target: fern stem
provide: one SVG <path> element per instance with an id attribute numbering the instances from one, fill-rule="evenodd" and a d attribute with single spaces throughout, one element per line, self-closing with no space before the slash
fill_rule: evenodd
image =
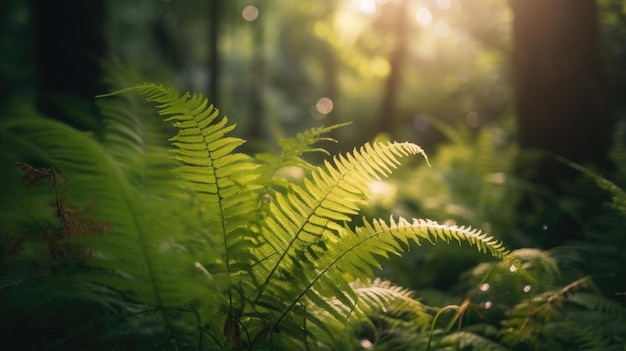
<path id="1" fill-rule="evenodd" d="M 273 325 L 278 325 L 286 316 L 288 312 L 292 310 L 293 308 L 312 287 L 313 285 L 333 267 L 335 266 L 337 262 L 341 260 L 343 257 L 366 241 L 372 238 L 374 236 L 371 236 L 363 239 L 353 246 L 348 250 L 344 251 L 341 255 L 337 256 L 327 267 L 320 271 L 320 272 L 303 290 L 289 306 L 281 315 Z"/>
<path id="2" fill-rule="evenodd" d="M 427 351 L 431 351 L 431 344 L 433 339 L 435 327 L 438 320 L 442 313 L 450 309 L 455 311 L 458 312 L 460 311 L 460 307 L 456 305 L 449 305 L 440 309 L 435 315 L 431 324 L 431 326 L 427 347 Z M 449 323 L 446 332 L 450 330 L 453 323 Z M 453 318 L 451 322 L 455 320 L 455 318 Z"/>

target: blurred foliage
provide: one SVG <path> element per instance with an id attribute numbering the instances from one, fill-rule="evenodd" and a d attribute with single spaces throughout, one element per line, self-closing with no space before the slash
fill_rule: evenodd
<path id="1" fill-rule="evenodd" d="M 179 88 L 206 94 L 211 79 L 219 78 L 221 101 L 217 102 L 229 114 L 241 116 L 239 133 L 246 138 L 258 128 L 253 137 L 271 141 L 323 123 L 328 125 L 350 121 L 355 122 L 355 127 L 338 131 L 345 146 L 336 146 L 343 150 L 366 141 L 375 133 L 376 119 L 381 118 L 380 105 L 390 67 L 390 56 L 397 42 L 394 26 L 399 15 L 396 10 L 402 1 L 407 1 L 408 26 L 405 33 L 408 46 L 401 70 L 400 86 L 395 101 L 398 116 L 393 138 L 418 142 L 428 150 L 443 137 L 427 121 L 432 117 L 449 124 L 465 123 L 475 130 L 492 121 L 512 118 L 512 107 L 509 57 L 512 46 L 510 27 L 513 15 L 505 2 L 494 0 L 464 2 L 452 0 L 414 0 L 275 1 L 253 0 L 221 1 L 219 19 L 218 47 L 221 63 L 219 72 L 210 72 L 210 1 L 141 0 L 132 2 L 108 0 L 103 14 L 107 47 L 106 59 L 120 63 L 134 71 L 138 77 L 131 85 L 147 81 L 159 81 Z M 3 1 L 1 14 L 0 69 L 3 96 L 15 93 L 32 95 L 33 45 L 28 4 L 20 1 Z M 606 52 L 617 105 L 623 112 L 625 76 L 622 71 L 626 38 L 623 3 L 618 0 L 599 1 Z M 316 112 L 316 102 L 323 97 L 331 98 L 334 106 L 329 113 Z M 250 6 L 257 10 L 257 17 L 247 21 L 242 13 Z M 420 11 L 427 17 L 417 18 Z"/>
<path id="2" fill-rule="evenodd" d="M 209 72 L 210 48 L 209 1 L 184 1 L 143 0 L 131 2 L 108 0 L 104 15 L 107 59 L 120 63 L 134 71 L 139 78 L 132 85 L 148 80 L 172 84 L 181 89 L 207 93 L 209 79 L 219 76 L 222 101 L 218 102 L 224 111 L 241 117 L 239 133 L 246 133 L 258 118 L 262 119 L 264 140 L 273 140 L 319 124 L 319 118 L 327 125 L 353 121 L 356 127 L 338 132 L 344 144 L 353 145 L 367 141 L 375 132 L 374 127 L 386 78 L 390 70 L 389 57 L 395 45 L 394 27 L 397 1 L 335 1 L 329 0 L 310 2 L 284 1 L 222 1 L 220 17 L 219 56 L 222 63 L 220 72 Z M 510 116 L 510 98 L 507 90 L 508 72 L 507 56 L 510 45 L 509 25 L 511 17 L 506 5 L 498 1 L 483 1 L 468 7 L 457 1 L 410 1 L 408 8 L 409 26 L 406 34 L 409 46 L 402 70 L 399 94 L 395 99 L 399 116 L 394 138 L 419 142 L 426 147 L 440 138 L 424 125 L 423 115 L 431 115 L 448 122 L 469 119 L 467 123 L 477 127 L 488 121 Z M 4 92 L 32 92 L 32 45 L 28 6 L 23 2 L 6 0 L 2 14 L 2 48 L 0 72 L 6 84 Z M 323 97 L 331 98 L 334 108 L 328 113 L 316 112 L 316 102 Z M 247 22 L 241 14 L 248 5 L 258 9 L 258 18 Z M 428 24 L 416 21 L 416 12 L 427 8 L 432 18 Z M 261 105 L 251 109 L 255 99 L 260 99 Z"/>
<path id="3" fill-rule="evenodd" d="M 524 275 L 498 263 L 486 262 L 475 252 L 452 246 L 411 248 L 402 258 L 395 258 L 380 271 L 382 276 L 416 292 L 397 290 L 403 298 L 417 296 L 432 318 L 440 312 L 438 325 L 430 325 L 423 315 L 407 313 L 396 305 L 374 312 L 368 322 L 354 327 L 355 337 L 345 342 L 358 349 L 437 350 L 624 350 L 626 275 L 623 190 L 626 186 L 626 133 L 623 121 L 626 109 L 626 6 L 622 0 L 598 0 L 606 57 L 613 89 L 614 106 L 620 119 L 611 156 L 615 166 L 613 173 L 601 175 L 574 164 L 582 176 L 568 185 L 569 196 L 551 199 L 551 210 L 567 214 L 583 229 L 584 239 L 546 250 L 536 249 L 531 234 L 551 235 L 556 228 L 549 222 L 536 222 L 536 212 L 521 213 L 515 209 L 520 190 L 531 190 L 535 197 L 547 197 L 545 189 L 531 188 L 512 174 L 513 161 L 521 155 L 515 143 L 508 57 L 512 46 L 510 30 L 512 15 L 505 2 L 494 0 L 470 1 L 410 1 L 409 44 L 396 103 L 400 121 L 393 136 L 379 135 L 380 141 L 388 138 L 415 141 L 427 149 L 432 167 L 404 164 L 393 179 L 372 183 L 370 205 L 363 211 L 371 218 L 389 214 L 432 218 L 449 224 L 464 223 L 485 231 L 515 248 L 524 262 Z M 340 143 L 327 147 L 331 151 L 347 150 L 376 134 L 374 128 L 390 65 L 389 57 L 394 48 L 395 1 L 372 0 L 268 1 L 222 1 L 219 52 L 222 63 L 220 72 L 209 71 L 209 1 L 140 0 L 131 1 L 108 0 L 104 17 L 108 51 L 104 65 L 113 67 L 102 78 L 108 86 L 128 86 L 150 80 L 206 94 L 210 79 L 220 76 L 221 110 L 238 119 L 236 133 L 245 138 L 260 138 L 250 146 L 269 155 L 281 148 L 270 142 L 308 128 L 353 121 L 352 127 L 328 131 Z M 21 312 L 8 305 L 6 311 L 16 316 L 14 323 L 27 323 L 32 327 L 24 339 L 37 335 L 60 336 L 68 326 L 100 314 L 103 325 L 86 324 L 58 342 L 104 343 L 128 342 L 138 349 L 152 347 L 166 338 L 163 325 L 140 305 L 120 297 L 119 292 L 61 277 L 52 284 L 46 275 L 34 277 L 16 270 L 14 275 L 0 283 L 2 289 L 23 283 L 30 295 L 9 297 L 37 301 Z M 31 102 L 34 97 L 34 66 L 31 21 L 27 1 L 5 0 L 0 5 L 0 117 L 36 115 Z M 80 270 L 80 264 L 62 261 L 53 247 L 41 242 L 27 245 L 21 262 L 48 269 L 51 261 Z M 29 216 L 10 220 L 23 223 L 34 217 L 43 220 L 35 225 L 57 229 L 54 235 L 63 235 L 63 217 L 53 216 L 46 207 L 28 206 Z M 3 187 L 25 203 L 51 203 L 50 193 L 22 191 L 19 184 L 4 183 Z M 248 6 L 256 6 L 260 16 L 247 22 L 241 12 Z M 317 103 L 323 96 L 333 100 L 332 111 L 319 112 Z M 581 213 L 581 200 L 599 204 L 595 213 Z M 120 310 L 124 312 L 133 328 L 126 330 L 117 326 Z M 23 314 L 56 306 L 60 309 L 39 314 L 36 319 L 25 319 Z M 50 330 L 48 320 L 63 314 L 67 323 Z M 157 135 L 173 133 L 162 126 L 145 126 Z M 417 12 L 426 8 L 432 19 L 418 21 Z M 123 115 L 122 106 L 108 106 L 111 114 Z M 76 215 L 88 210 L 81 204 L 71 204 Z M 522 218 L 532 225 L 523 229 L 513 225 Z M 107 335 L 90 335 L 88 331 L 109 328 Z M 76 294 L 70 305 L 65 304 L 68 290 Z M 260 134 L 251 136 L 256 122 L 262 126 Z M 14 167 L 5 179 L 20 177 Z M 33 342 L 42 348 L 49 340 L 38 339 Z"/>

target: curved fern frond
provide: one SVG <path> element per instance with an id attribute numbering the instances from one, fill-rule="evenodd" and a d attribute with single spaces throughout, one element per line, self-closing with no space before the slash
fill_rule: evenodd
<path id="1" fill-rule="evenodd" d="M 426 306 L 414 298 L 414 292 L 383 279 L 378 278 L 365 281 L 357 280 L 350 283 L 350 288 L 354 291 L 357 301 L 353 309 L 349 309 L 338 299 L 332 296 L 327 300 L 333 308 L 340 310 L 342 315 L 346 316 L 346 323 L 333 323 L 333 318 L 327 318 L 326 322 L 333 331 L 330 335 L 330 344 L 339 345 L 346 342 L 346 335 L 357 335 L 362 334 L 373 335 L 402 333 L 404 331 L 410 331 L 414 334 L 429 327 L 431 318 Z M 310 313 L 314 315 L 327 315 L 328 313 L 317 305 L 312 305 Z M 369 340 L 378 349 L 381 336 Z M 351 349 L 347 346 L 340 349 Z"/>
<path id="2" fill-rule="evenodd" d="M 346 233 L 337 247 L 341 252 L 345 250 L 348 254 L 360 246 L 360 250 L 370 254 L 346 258 L 346 262 L 362 262 L 357 267 L 361 266 L 368 261 L 373 262 L 376 255 L 382 257 L 387 257 L 389 253 L 400 254 L 412 241 L 421 246 L 422 239 L 434 245 L 438 241 L 449 242 L 455 239 L 459 244 L 465 242 L 473 246 L 480 252 L 487 253 L 498 259 L 509 261 L 516 266 L 520 265 L 519 259 L 511 254 L 499 241 L 475 228 L 461 226 L 440 224 L 432 220 L 416 219 L 409 221 L 403 218 L 396 220 L 392 216 L 387 224 L 383 219 L 375 219 L 370 223 L 364 219 L 365 226 L 357 228 L 353 233 L 346 226 Z M 345 269 L 352 272 L 363 272 L 364 266 L 359 269 Z M 368 274 L 374 273 L 370 271 Z"/>
<path id="3" fill-rule="evenodd" d="M 286 194 L 276 193 L 276 199 L 268 204 L 268 215 L 263 223 L 266 243 L 255 250 L 259 261 L 252 269 L 253 278 L 258 287 L 251 305 L 257 307 L 251 316 L 262 319 L 269 325 L 291 325 L 294 310 L 301 305 L 306 306 L 310 303 L 320 306 L 338 320 L 344 317 L 326 301 L 325 296 L 334 296 L 347 306 L 354 305 L 356 297 L 346 281 L 323 273 L 313 279 L 314 273 L 325 266 L 324 247 L 341 239 L 344 229 L 341 223 L 350 221 L 351 216 L 358 213 L 359 205 L 364 202 L 369 191 L 368 184 L 371 178 L 387 176 L 399 163 L 398 158 L 415 154 L 424 154 L 423 150 L 415 144 L 389 142 L 368 144 L 345 155 L 340 155 L 314 170 L 310 177 L 306 178 L 302 186 L 291 184 Z M 301 333 L 293 337 L 302 337 Z"/>
<path id="4" fill-rule="evenodd" d="M 347 277 L 364 280 L 374 275 L 374 268 L 380 268 L 379 260 L 393 254 L 399 254 L 407 248 L 410 241 L 420 244 L 422 239 L 434 244 L 438 241 L 450 242 L 452 240 L 469 243 L 480 251 L 488 253 L 499 259 L 509 260 L 512 264 L 519 265 L 518 259 L 510 254 L 499 242 L 475 229 L 464 227 L 442 225 L 433 221 L 413 219 L 413 223 L 401 218 L 396 222 L 392 217 L 389 225 L 382 220 L 374 220 L 371 225 L 365 220 L 366 225 L 353 230 L 346 226 L 338 239 L 334 241 L 326 240 L 324 244 L 310 246 L 296 255 L 290 256 L 293 266 L 289 269 L 296 274 L 285 277 L 287 282 L 272 281 L 269 291 L 283 297 L 286 289 L 291 289 L 292 301 L 287 300 L 280 305 L 285 308 L 276 323 L 289 316 L 290 309 L 297 305 L 310 303 L 322 307 L 334 320 L 341 321 L 348 317 L 344 312 L 355 310 L 359 296 L 345 282 Z M 335 301 L 342 302 L 342 309 L 322 302 L 331 297 Z M 300 293 L 294 294 L 293 289 L 298 289 Z M 314 261 L 315 265 L 305 265 Z"/>
<path id="5" fill-rule="evenodd" d="M 260 253 L 262 258 L 271 258 L 259 264 L 255 272 L 257 278 L 261 283 L 259 297 L 280 266 L 285 265 L 285 260 L 297 251 L 326 238 L 331 241 L 336 240 L 343 229 L 340 223 L 350 220 L 350 216 L 358 213 L 359 205 L 364 202 L 369 191 L 367 184 L 370 179 L 388 175 L 399 163 L 397 158 L 414 154 L 426 155 L 419 146 L 409 143 L 390 143 L 384 144 L 380 143 L 366 144 L 358 150 L 354 149 L 352 153 L 336 156 L 333 164 L 326 161 L 324 167 L 317 167 L 310 178 L 305 179 L 303 186 L 291 185 L 286 196 L 277 192 L 275 201 L 270 204 L 268 217 L 265 222 L 265 232 L 270 233 L 267 244 Z"/>
<path id="6" fill-rule="evenodd" d="M 379 278 L 363 282 L 360 280 L 353 281 L 350 285 L 358 297 L 359 302 L 358 306 L 364 314 L 371 315 L 375 314 L 380 315 L 385 314 L 395 318 L 404 320 L 409 319 L 413 328 L 426 327 L 430 324 L 431 315 L 427 313 L 426 308 L 423 304 L 414 298 L 414 292 L 410 290 Z M 388 326 L 393 328 L 393 323 Z M 408 319 L 406 315 L 411 315 Z"/>

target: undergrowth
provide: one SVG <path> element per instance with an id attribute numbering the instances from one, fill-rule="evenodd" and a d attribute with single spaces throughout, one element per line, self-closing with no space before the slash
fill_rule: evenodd
<path id="1" fill-rule="evenodd" d="M 2 120 L 3 178 L 1 246 L 5 254 L 0 279 L 2 345 L 14 350 L 226 350 L 235 349 L 318 350 L 337 349 L 461 350 L 544 349 L 542 345 L 575 345 L 582 350 L 603 346 L 614 348 L 623 340 L 616 336 L 599 337 L 623 325 L 624 309 L 595 293 L 593 280 L 582 276 L 563 285 L 552 254 L 536 249 L 507 250 L 500 241 L 475 227 L 412 217 L 406 213 L 370 217 L 362 212 L 372 194 L 372 185 L 389 176 L 406 156 L 426 156 L 420 146 L 405 142 L 371 142 L 317 164 L 306 161 L 304 154 L 326 152 L 320 143 L 331 140 L 326 135 L 338 126 L 312 128 L 280 143 L 280 153 L 251 155 L 239 151 L 245 140 L 231 136 L 235 126 L 203 97 L 151 84 L 143 84 L 99 98 L 106 127 L 102 139 L 37 115 Z M 493 259 L 471 268 L 458 284 L 468 293 L 450 304 L 425 305 L 417 292 L 377 277 L 389 257 L 404 254 L 425 243 L 437 245 L 462 244 Z M 576 328 L 579 314 L 606 320 L 605 329 Z M 503 201 L 497 186 L 480 200 L 482 212 Z M 141 103 L 144 99 L 155 105 L 159 116 L 172 126 L 166 129 Z M 561 340 L 557 330 L 576 330 L 574 339 Z M 493 172 L 493 164 L 483 156 L 484 172 Z"/>

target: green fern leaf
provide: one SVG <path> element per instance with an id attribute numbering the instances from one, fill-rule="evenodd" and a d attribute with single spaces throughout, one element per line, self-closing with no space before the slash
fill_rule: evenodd
<path id="1" fill-rule="evenodd" d="M 106 235 L 96 235 L 77 238 L 71 240 L 93 250 L 94 256 L 90 261 L 90 266 L 99 268 L 103 274 L 91 271 L 85 272 L 83 279 L 105 285 L 129 294 L 133 298 L 161 312 L 171 334 L 177 341 L 180 329 L 174 325 L 175 318 L 168 308 L 184 304 L 186 298 L 192 299 L 198 296 L 198 290 L 191 285 L 189 277 L 192 271 L 186 267 L 193 267 L 194 255 L 184 254 L 175 247 L 172 233 L 185 233 L 188 225 L 185 220 L 193 212 L 187 202 L 148 192 L 126 177 L 126 172 L 119 168 L 119 164 L 92 137 L 53 120 L 45 119 L 14 119 L 3 122 L 1 128 L 12 141 L 16 145 L 41 161 L 63 171 L 70 176 L 71 184 L 68 190 L 68 197 L 81 204 L 96 203 L 97 210 L 92 215 L 94 219 L 107 223 L 109 231 Z M 163 212 L 162 208 L 174 207 L 176 211 Z M 177 265 L 168 265 L 174 255 Z M 181 235 L 180 239 L 194 240 Z"/>
<path id="2" fill-rule="evenodd" d="M 258 177 L 256 170 L 259 166 L 250 156 L 234 151 L 246 141 L 239 138 L 225 136 L 237 126 L 230 124 L 227 117 L 220 117 L 219 112 L 200 95 L 180 94 L 176 90 L 150 84 L 145 84 L 121 91 L 137 91 L 145 96 L 148 101 L 156 102 L 159 113 L 179 131 L 170 141 L 174 147 L 174 158 L 183 163 L 173 171 L 180 180 L 179 185 L 193 191 L 196 197 L 207 208 L 205 221 L 213 228 L 220 228 L 219 233 L 214 233 L 211 237 L 211 244 L 223 248 L 222 267 L 216 267 L 216 262 L 207 262 L 211 269 L 211 273 L 232 272 L 242 269 L 250 262 L 250 246 L 255 241 L 245 237 L 253 232 L 242 233 L 240 229 L 248 226 L 251 213 L 257 212 L 257 199 L 255 181 Z M 235 264 L 244 264 L 236 268 Z"/>
<path id="3" fill-rule="evenodd" d="M 334 139 L 329 137 L 323 137 L 323 135 L 331 132 L 336 129 L 350 124 L 351 122 L 334 125 L 314 128 L 298 133 L 295 137 L 282 139 L 278 142 L 282 152 L 278 155 L 270 153 L 257 154 L 255 158 L 263 162 L 267 165 L 267 170 L 263 173 L 266 173 L 268 179 L 272 179 L 279 168 L 291 166 L 300 167 L 312 171 L 316 167 L 302 158 L 304 154 L 317 152 L 330 155 L 325 149 L 312 146 L 322 141 L 338 142 Z"/>
<path id="4" fill-rule="evenodd" d="M 363 203 L 369 190 L 367 186 L 370 177 L 377 178 L 388 175 L 398 164 L 397 158 L 413 154 L 424 154 L 423 150 L 416 145 L 408 143 L 376 143 L 372 145 L 368 144 L 344 156 L 340 155 L 334 158 L 334 165 L 326 161 L 324 167 L 318 167 L 309 178 L 305 179 L 303 187 L 292 185 L 286 195 L 277 194 L 274 202 L 270 203 L 268 217 L 265 223 L 265 231 L 270 234 L 269 243 L 260 254 L 264 257 L 279 255 L 276 260 L 267 261 L 256 269 L 257 279 L 262 282 L 261 295 L 264 286 L 272 279 L 274 274 L 290 254 L 311 244 L 315 244 L 325 237 L 329 238 L 337 237 L 342 230 L 341 222 L 350 221 L 350 216 L 358 213 L 358 205 Z"/>
<path id="5" fill-rule="evenodd" d="M 356 294 L 343 284 L 347 276 L 358 279 L 364 280 L 374 275 L 374 268 L 380 267 L 379 260 L 391 254 L 399 254 L 407 247 L 410 241 L 420 244 L 422 239 L 434 244 L 439 240 L 446 242 L 453 240 L 463 241 L 475 246 L 478 250 L 486 252 L 497 258 L 508 260 L 517 265 L 519 264 L 516 258 L 510 255 L 508 250 L 504 249 L 500 243 L 474 229 L 462 227 L 442 225 L 432 221 L 415 219 L 412 223 L 401 218 L 397 223 L 392 218 L 389 225 L 381 220 L 374 220 L 370 225 L 367 221 L 365 226 L 353 231 L 346 226 L 339 240 L 327 242 L 325 250 L 314 251 L 320 256 L 316 259 L 309 258 L 317 264 L 307 269 L 299 269 L 297 277 L 289 282 L 291 288 L 303 289 L 294 299 L 284 305 L 292 306 L 305 300 L 310 300 L 313 295 L 321 294 L 329 298 L 335 293 L 331 286 L 338 286 L 346 297 L 342 299 L 336 299 L 344 305 L 343 311 L 354 309 L 357 299 Z M 304 255 L 309 255 L 312 250 L 308 250 Z M 347 317 L 343 314 L 341 318 Z"/>
<path id="6" fill-rule="evenodd" d="M 446 346 L 450 347 L 451 346 L 459 350 L 470 350 L 493 351 L 506 351 L 511 349 L 482 336 L 468 331 L 457 331 L 449 335 L 446 335 L 441 341 L 439 347 L 442 349 L 447 349 Z"/>
<path id="7" fill-rule="evenodd" d="M 256 296 L 251 302 L 254 307 L 272 305 L 273 309 L 256 310 L 254 313 L 263 315 L 267 324 L 276 326 L 293 318 L 293 310 L 300 305 L 311 305 L 325 306 L 324 310 L 331 318 L 341 319 L 346 317 L 326 302 L 328 296 L 332 296 L 344 304 L 353 306 L 356 302 L 356 296 L 345 279 L 317 272 L 324 272 L 328 255 L 325 251 L 327 245 L 341 239 L 341 234 L 345 229 L 341 223 L 350 221 L 352 215 L 358 213 L 359 204 L 364 202 L 369 191 L 368 184 L 370 179 L 386 176 L 397 166 L 399 157 L 415 154 L 424 154 L 422 149 L 411 143 L 377 143 L 366 146 L 345 155 L 336 156 L 333 163 L 325 162 L 323 166 L 316 168 L 301 186 L 292 184 L 286 194 L 276 193 L 276 199 L 268 204 L 268 215 L 264 222 L 265 244 L 254 250 L 259 260 L 252 268 L 253 279 L 259 286 Z"/>

